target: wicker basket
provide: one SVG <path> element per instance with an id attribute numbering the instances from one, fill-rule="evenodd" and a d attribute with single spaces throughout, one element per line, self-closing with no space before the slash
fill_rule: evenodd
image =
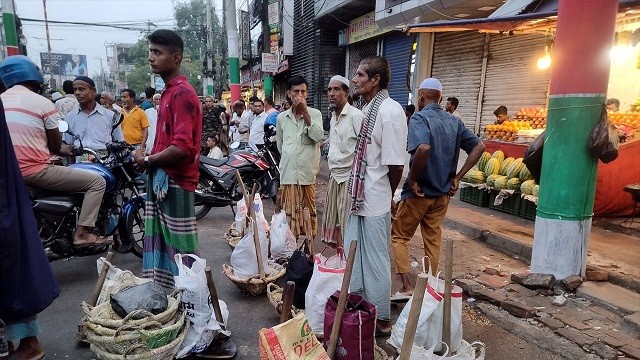
<path id="1" fill-rule="evenodd" d="M 105 302 L 97 306 L 93 307 L 84 302 L 81 304 L 86 315 L 82 322 L 86 325 L 89 323 L 113 330 L 116 330 L 127 324 L 135 326 L 141 326 L 152 320 L 164 325 L 175 318 L 180 302 L 181 292 L 175 292 L 168 297 L 168 305 L 167 310 L 159 314 L 155 315 L 147 312 L 147 317 L 137 320 L 131 320 L 135 316 L 146 312 L 143 310 L 138 310 L 131 313 L 123 319 L 112 310 L 110 302 Z M 98 333 L 101 335 L 109 335 L 108 332 Z"/>
<path id="2" fill-rule="evenodd" d="M 267 296 L 270 302 L 275 309 L 279 317 L 282 312 L 282 307 L 283 303 L 282 299 L 283 295 L 283 288 L 279 286 L 274 283 L 269 283 L 267 286 Z M 293 318 L 298 314 L 305 311 L 302 309 L 298 309 L 294 306 L 291 307 L 291 314 Z"/>
<path id="3" fill-rule="evenodd" d="M 153 349 L 160 348 L 174 341 L 177 337 L 184 325 L 185 321 L 185 312 L 176 321 L 172 321 L 164 326 L 153 320 L 149 320 L 146 324 L 138 325 L 127 324 L 114 331 L 109 329 L 109 332 L 113 331 L 112 335 L 101 335 L 93 331 L 93 327 L 88 324 L 85 333 L 88 342 L 111 354 L 123 355 L 133 346 L 137 344 L 144 344 L 149 349 Z M 148 328 L 156 328 L 151 330 Z"/>
<path id="4" fill-rule="evenodd" d="M 267 284 L 274 282 L 285 274 L 286 270 L 284 267 L 269 259 L 268 266 L 274 271 L 262 278 L 258 275 L 251 278 L 239 278 L 234 275 L 233 268 L 229 265 L 223 263 L 223 274 L 237 286 L 241 291 L 246 292 L 254 296 L 264 293 L 267 289 Z"/>
<path id="5" fill-rule="evenodd" d="M 150 350 L 147 345 L 143 343 L 139 343 L 131 346 L 125 350 L 124 354 L 114 354 L 104 349 L 98 344 L 91 343 L 90 350 L 96 354 L 99 359 L 106 360 L 172 360 L 177 353 L 181 344 L 185 338 L 189 327 L 190 322 L 185 320 L 183 326 L 175 340 L 164 346 Z"/>
<path id="6" fill-rule="evenodd" d="M 240 241 L 243 235 L 242 231 L 237 229 L 235 220 L 230 226 L 229 230 L 223 235 L 223 239 L 229 244 L 232 249 L 234 249 L 239 241 Z"/>

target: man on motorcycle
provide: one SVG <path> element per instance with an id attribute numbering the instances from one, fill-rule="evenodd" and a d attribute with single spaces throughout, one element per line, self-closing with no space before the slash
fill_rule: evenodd
<path id="1" fill-rule="evenodd" d="M 6 58 L 0 65 L 0 78 L 8 89 L 1 97 L 4 104 L 7 122 L 22 175 L 27 185 L 37 188 L 62 192 L 85 192 L 77 228 L 74 235 L 73 243 L 76 248 L 81 248 L 110 245 L 111 241 L 93 234 L 91 230 L 95 225 L 106 184 L 101 176 L 87 171 L 71 169 L 63 166 L 50 165 L 51 154 L 66 156 L 73 156 L 70 145 L 62 146 L 62 141 L 58 126 L 60 115 L 51 101 L 41 95 L 44 87 L 44 79 L 36 65 L 27 56 L 17 55 Z"/>
<path id="2" fill-rule="evenodd" d="M 78 137 L 84 147 L 97 151 L 102 156 L 106 155 L 106 144 L 115 141 L 123 141 L 123 137 L 120 126 L 113 129 L 114 112 L 105 108 L 97 103 L 95 99 L 96 90 L 94 81 L 88 77 L 84 76 L 79 76 L 73 82 L 73 87 L 76 98 L 80 104 L 80 108 L 70 111 L 65 117 L 71 131 Z M 79 146 L 79 142 L 74 144 L 74 137 L 65 133 L 65 142 Z"/>

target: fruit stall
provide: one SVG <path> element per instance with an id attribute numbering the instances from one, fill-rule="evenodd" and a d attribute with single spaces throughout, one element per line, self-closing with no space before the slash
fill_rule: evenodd
<path id="1" fill-rule="evenodd" d="M 483 137 L 486 150 L 476 168 L 468 173 L 463 180 L 465 186 L 461 193 L 461 200 L 480 206 L 488 206 L 497 210 L 530 219 L 535 219 L 535 211 L 539 186 L 534 181 L 522 161 L 523 156 L 531 141 L 541 133 L 546 125 L 546 110 L 532 108 L 519 110 L 511 119 L 499 125 L 489 125 L 485 128 Z M 599 161 L 594 206 L 594 217 L 604 217 L 628 216 L 635 210 L 632 196 L 623 190 L 626 185 L 640 182 L 640 140 L 637 135 L 640 131 L 640 112 L 630 111 L 628 112 L 609 113 L 609 119 L 626 137 L 626 141 L 620 144 L 618 158 L 607 165 Z M 640 105 L 632 108 L 640 111 Z"/>

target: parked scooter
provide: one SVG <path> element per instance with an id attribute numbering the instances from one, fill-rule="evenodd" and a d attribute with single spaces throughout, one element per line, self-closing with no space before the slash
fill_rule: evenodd
<path id="1" fill-rule="evenodd" d="M 142 258 L 143 247 L 145 194 L 140 192 L 139 188 L 145 185 L 137 179 L 139 175 L 134 169 L 131 154 L 134 148 L 123 142 L 115 142 L 107 145 L 107 156 L 103 158 L 93 150 L 83 147 L 80 141 L 80 147 L 74 149 L 74 155 L 90 154 L 94 162 L 73 164 L 68 167 L 100 174 L 106 180 L 106 189 L 95 226 L 96 233 L 100 236 L 114 236 L 113 249 L 121 253 L 132 252 Z M 83 198 L 83 193 L 60 193 L 30 188 L 33 208 L 43 245 L 50 261 L 77 256 L 92 255 L 106 251 L 108 246 L 78 249 L 73 246 L 73 237 L 81 207 Z M 79 138 L 69 131 L 67 122 L 60 121 L 59 130 Z M 120 125 L 114 123 L 114 128 Z"/>
<path id="2" fill-rule="evenodd" d="M 278 163 L 280 157 L 275 142 L 265 141 L 265 146 L 257 152 L 248 149 L 242 150 L 237 150 L 239 143 L 230 144 L 232 151 L 230 155 L 221 159 L 211 159 L 201 155 L 199 167 L 199 181 L 195 193 L 195 202 L 196 218 L 201 219 L 214 207 L 232 206 L 243 197 L 239 182 L 236 175 L 236 169 L 240 174 L 242 180 L 247 188 L 251 188 L 254 183 L 258 184 L 259 193 L 266 197 L 271 197 L 274 201 L 279 187 L 279 172 Z"/>

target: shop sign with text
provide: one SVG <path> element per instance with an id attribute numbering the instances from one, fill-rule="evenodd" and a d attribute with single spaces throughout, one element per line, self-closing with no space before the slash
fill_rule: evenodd
<path id="1" fill-rule="evenodd" d="M 349 27 L 344 29 L 339 32 L 339 46 L 344 46 L 368 39 L 391 31 L 391 29 L 380 28 L 375 21 L 375 12 L 371 12 L 355 19 L 350 22 Z"/>

